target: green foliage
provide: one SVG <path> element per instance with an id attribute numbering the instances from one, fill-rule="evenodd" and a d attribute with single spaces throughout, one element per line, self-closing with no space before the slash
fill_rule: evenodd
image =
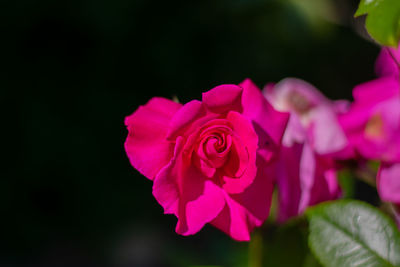
<path id="1" fill-rule="evenodd" d="M 375 208 L 363 202 L 352 200 L 340 200 L 322 204 L 308 210 L 306 214 L 310 222 L 309 246 L 316 256 L 324 266 L 400 266 L 400 233 L 392 221 Z"/>
<path id="2" fill-rule="evenodd" d="M 359 7 L 355 14 L 357 16 L 368 14 L 366 21 L 366 27 L 370 35 L 377 41 L 383 45 L 389 46 L 393 46 L 397 47 L 400 37 L 400 0 L 361 0 Z"/>

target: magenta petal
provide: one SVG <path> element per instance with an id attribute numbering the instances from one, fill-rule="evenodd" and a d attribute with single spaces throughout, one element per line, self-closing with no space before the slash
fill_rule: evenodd
<path id="1" fill-rule="evenodd" d="M 335 199 L 340 196 L 341 192 L 337 179 L 336 173 L 332 159 L 328 157 L 325 158 L 314 153 L 306 143 L 302 154 L 302 158 L 300 164 L 300 174 L 302 193 L 302 197 L 300 201 L 299 212 L 303 212 L 308 207 L 317 204 L 321 202 Z"/>
<path id="2" fill-rule="evenodd" d="M 170 162 L 160 171 L 154 180 L 153 187 L 153 194 L 156 199 L 160 205 L 164 208 L 164 213 L 169 214 L 173 214 L 178 215 L 179 193 L 179 189 L 175 178 L 177 169 L 176 170 L 177 160 L 179 163 L 181 153 L 184 146 L 184 142 L 182 137 L 178 137 L 176 143 L 174 154 L 174 156 Z"/>
<path id="3" fill-rule="evenodd" d="M 384 47 L 381 51 L 376 61 L 375 66 L 375 70 L 378 76 L 392 76 L 398 78 L 399 78 L 399 74 L 400 50 L 399 48 L 395 49 L 394 48 Z"/>
<path id="4" fill-rule="evenodd" d="M 334 169 L 333 161 L 329 158 L 323 158 L 315 154 L 308 143 L 301 145 L 296 143 L 291 147 L 283 147 L 279 159 L 279 163 L 277 171 L 278 179 L 277 179 L 279 202 L 278 222 L 283 222 L 292 217 L 301 214 L 308 207 L 320 203 L 320 202 L 334 199 L 340 197 L 340 188 L 337 179 L 336 173 Z"/>
<path id="5" fill-rule="evenodd" d="M 159 119 L 165 119 L 170 120 L 174 115 L 182 106 L 182 105 L 171 100 L 165 98 L 159 97 L 154 97 L 148 101 L 149 102 L 144 105 L 139 107 L 140 108 L 144 108 L 149 112 L 151 112 L 154 116 L 155 118 L 158 114 Z M 131 119 L 136 120 L 135 116 L 131 115 L 126 117 L 125 120 L 125 125 L 128 126 L 131 124 Z"/>
<path id="6" fill-rule="evenodd" d="M 228 193 L 235 194 L 240 193 L 253 182 L 255 176 L 257 171 L 256 162 L 256 158 L 258 139 L 257 134 L 255 133 L 251 124 L 248 120 L 236 112 L 228 112 L 227 120 L 231 122 L 233 130 L 233 132 L 237 135 L 232 138 L 234 144 L 231 149 L 230 158 L 224 167 L 225 171 L 230 176 L 223 176 L 224 183 L 223 187 Z"/>
<path id="7" fill-rule="evenodd" d="M 159 175 L 155 178 L 153 188 L 153 194 L 159 203 L 163 206 L 165 213 L 174 214 L 178 217 L 178 222 L 176 228 L 176 233 L 184 235 L 189 235 L 197 233 L 205 224 L 213 220 L 221 211 L 225 204 L 225 200 L 223 196 L 222 189 L 206 177 L 194 166 L 188 165 L 189 159 L 183 152 L 187 147 L 187 142 L 185 145 L 182 137 L 178 137 L 174 157 L 168 165 L 160 171 Z"/>
<path id="8" fill-rule="evenodd" d="M 243 115 L 251 120 L 256 131 L 259 136 L 259 145 L 261 149 L 268 142 L 272 141 L 276 147 L 279 147 L 284 132 L 289 118 L 289 113 L 284 113 L 276 111 L 268 102 L 257 87 L 253 83 L 250 79 L 247 79 L 240 84 L 243 89 L 242 97 Z"/>
<path id="9" fill-rule="evenodd" d="M 395 95 L 399 93 L 399 81 L 391 77 L 384 77 L 382 78 L 376 79 L 356 86 L 353 90 L 353 95 L 355 102 L 357 106 L 369 105 L 374 104 L 380 101 L 382 101 Z"/>
<path id="10" fill-rule="evenodd" d="M 243 241 L 249 241 L 250 237 L 250 233 L 253 229 L 255 227 L 261 226 L 268 216 L 270 209 L 273 188 L 275 164 L 265 162 L 262 157 L 257 157 L 257 174 L 252 184 L 243 191 L 243 193 L 237 194 L 225 195 L 227 205 L 225 207 L 215 220 L 211 221 L 213 225 L 226 233 L 236 240 Z"/>
<path id="11" fill-rule="evenodd" d="M 282 147 L 281 152 L 278 163 L 277 170 L 277 177 L 278 199 L 279 203 L 278 214 L 277 218 L 278 222 L 282 223 L 290 218 L 299 214 L 299 206 L 301 195 L 300 179 L 299 175 L 300 167 L 300 161 L 303 145 L 299 144 L 294 144 L 290 147 Z"/>
<path id="12" fill-rule="evenodd" d="M 377 180 L 377 186 L 380 197 L 385 201 L 390 202 L 396 203 L 400 203 L 400 163 L 390 164 L 382 163 L 378 173 Z"/>
<path id="13" fill-rule="evenodd" d="M 238 203 L 236 201 L 232 200 L 230 196 L 226 194 L 226 202 L 227 204 L 222 211 L 215 220 L 212 221 L 212 225 L 213 225 L 232 237 L 234 239 L 240 241 L 250 241 L 250 233 L 254 225 L 250 229 L 248 220 L 250 216 L 247 213 L 246 209 Z"/>
<path id="14" fill-rule="evenodd" d="M 211 180 L 205 179 L 197 169 L 190 167 L 188 171 L 186 171 L 182 181 L 178 215 L 178 223 L 176 227 L 176 233 L 184 235 L 189 235 L 197 233 L 205 224 L 210 222 L 215 219 L 222 210 L 225 205 L 225 201 L 222 189 L 216 185 Z"/>
<path id="15" fill-rule="evenodd" d="M 221 85 L 214 88 L 205 93 L 203 93 L 202 98 L 203 102 L 207 107 L 211 111 L 217 113 L 223 113 L 229 110 L 231 111 L 234 110 L 240 112 L 241 108 L 240 98 L 242 93 L 242 88 L 236 85 L 227 84 Z"/>
<path id="16" fill-rule="evenodd" d="M 125 149 L 132 165 L 148 178 L 153 180 L 157 173 L 169 162 L 172 157 L 175 144 L 166 140 L 167 129 L 172 117 L 181 106 L 181 105 L 167 99 L 159 98 L 153 98 L 145 105 L 140 107 L 131 115 L 125 118 L 125 123 L 129 132 L 128 136 L 125 142 Z"/>
<path id="17" fill-rule="evenodd" d="M 185 104 L 172 118 L 168 131 L 168 139 L 173 140 L 179 135 L 182 135 L 187 127 L 197 118 L 202 114 L 203 114 L 204 110 L 203 104 L 200 101 L 194 100 Z"/>

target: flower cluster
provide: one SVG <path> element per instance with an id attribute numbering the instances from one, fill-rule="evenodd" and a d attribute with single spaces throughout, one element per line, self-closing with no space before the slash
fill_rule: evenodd
<path id="1" fill-rule="evenodd" d="M 340 117 L 341 124 L 346 133 L 352 151 L 354 156 L 372 160 L 377 160 L 381 162 L 376 181 L 378 192 L 382 200 L 393 203 L 393 209 L 398 223 L 400 226 L 400 79 L 399 67 L 400 55 L 400 46 L 398 49 L 388 48 L 383 48 L 376 62 L 376 71 L 378 78 L 355 87 L 353 91 L 354 102 L 348 112 Z"/>
<path id="2" fill-rule="evenodd" d="M 378 79 L 356 86 L 353 92 L 354 102 L 329 100 L 310 84 L 299 79 L 287 78 L 276 84 L 267 84 L 261 92 L 249 79 L 238 85 L 220 85 L 203 94 L 202 101 L 194 100 L 183 105 L 164 98 L 153 98 L 124 120 L 129 132 L 125 145 L 125 149 L 132 166 L 153 182 L 153 195 L 166 213 L 175 215 L 177 219 L 176 232 L 183 235 L 195 234 L 207 223 L 218 228 L 237 240 L 248 241 L 253 228 L 261 225 L 268 217 L 274 188 L 278 193 L 278 221 L 283 222 L 302 213 L 306 208 L 321 202 L 341 197 L 337 174 L 344 160 L 356 159 L 377 160 L 382 162 L 377 179 L 377 187 L 382 200 L 394 203 L 400 210 L 400 123 L 399 50 L 384 48 L 376 63 Z"/>

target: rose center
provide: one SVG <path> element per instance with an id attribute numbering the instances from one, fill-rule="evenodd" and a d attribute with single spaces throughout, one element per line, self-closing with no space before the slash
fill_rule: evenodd
<path id="1" fill-rule="evenodd" d="M 210 165 L 214 168 L 218 168 L 224 165 L 227 159 L 227 155 L 229 152 L 232 141 L 230 135 L 225 133 L 214 133 L 208 136 L 202 140 L 202 148 L 203 154 L 206 158 L 203 157 L 207 162 Z"/>

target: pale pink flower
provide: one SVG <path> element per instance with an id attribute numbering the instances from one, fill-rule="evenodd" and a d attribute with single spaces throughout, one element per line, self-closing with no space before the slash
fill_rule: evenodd
<path id="1" fill-rule="evenodd" d="M 330 101 L 324 96 L 312 85 L 299 79 L 287 78 L 275 85 L 269 85 L 265 87 L 263 92 L 266 97 L 278 110 L 290 112 L 291 116 L 286 130 L 283 139 L 277 172 L 277 182 L 279 203 L 278 212 L 278 221 L 283 222 L 291 217 L 301 214 L 307 207 L 323 201 L 334 199 L 340 197 L 340 190 L 337 179 L 335 162 L 331 156 L 343 156 L 347 149 L 348 141 L 338 122 L 337 114 L 343 112 L 347 109 L 348 104 L 344 101 L 336 102 Z"/>

